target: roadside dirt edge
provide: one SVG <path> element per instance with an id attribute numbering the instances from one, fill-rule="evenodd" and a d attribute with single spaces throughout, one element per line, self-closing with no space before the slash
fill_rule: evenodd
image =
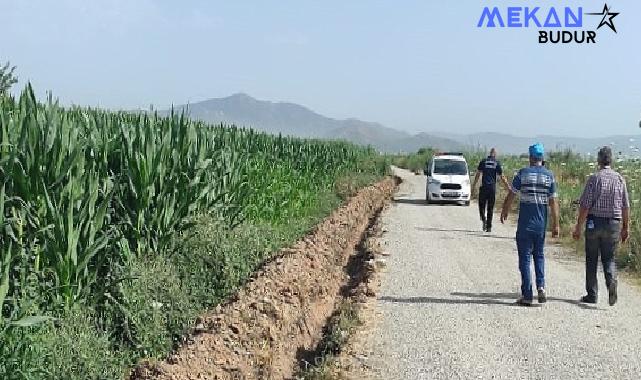
<path id="1" fill-rule="evenodd" d="M 298 367 L 300 358 L 315 350 L 322 336 L 323 329 L 350 278 L 347 268 L 349 260 L 366 232 L 371 220 L 390 200 L 398 183 L 398 178 L 387 179 L 363 189 L 334 212 L 305 237 L 289 248 L 282 250 L 268 263 L 232 299 L 201 318 L 195 330 L 184 345 L 164 361 L 155 363 L 144 362 L 132 371 L 131 379 L 290 379 Z"/>
<path id="2" fill-rule="evenodd" d="M 386 266 L 386 261 L 389 254 L 382 249 L 380 241 L 383 232 L 380 223 L 380 217 L 381 209 L 376 217 L 372 221 L 352 260 L 357 268 L 351 269 L 353 284 L 343 295 L 343 303 L 349 311 L 344 318 L 348 319 L 342 324 L 339 316 L 331 321 L 335 324 L 331 327 L 339 326 L 338 330 L 347 336 L 341 336 L 338 343 L 340 346 L 334 348 L 333 352 L 318 355 L 311 368 L 305 371 L 304 379 L 367 380 L 374 380 L 379 378 L 369 367 L 367 362 L 369 349 L 367 342 L 368 335 L 376 328 L 378 320 L 376 313 L 376 297 L 381 283 L 381 274 Z M 336 338 L 330 335 L 329 339 Z"/>

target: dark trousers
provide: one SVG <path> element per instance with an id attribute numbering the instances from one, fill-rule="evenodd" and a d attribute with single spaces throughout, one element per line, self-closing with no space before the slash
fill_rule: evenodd
<path id="1" fill-rule="evenodd" d="M 495 202 L 495 188 L 482 186 L 479 191 L 479 211 L 481 220 L 482 220 L 487 228 L 491 228 L 492 226 L 493 214 Z"/>
<path id="2" fill-rule="evenodd" d="M 586 224 L 585 239 L 586 261 L 586 287 L 587 295 L 592 298 L 597 298 L 598 294 L 597 268 L 600 254 L 607 287 L 617 280 L 617 273 L 615 259 L 615 254 L 620 237 L 621 227 L 621 221 L 612 219 L 608 219 L 589 217 Z"/>

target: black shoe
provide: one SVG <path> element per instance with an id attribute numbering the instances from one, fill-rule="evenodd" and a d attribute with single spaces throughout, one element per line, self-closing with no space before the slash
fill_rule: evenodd
<path id="1" fill-rule="evenodd" d="M 533 302 L 533 300 L 531 299 L 526 299 L 522 297 L 516 301 L 516 305 L 523 306 L 532 306 Z"/>
<path id="2" fill-rule="evenodd" d="M 487 228 L 485 220 L 482 220 L 482 229 L 485 233 Z"/>
<path id="3" fill-rule="evenodd" d="M 611 306 L 615 305 L 618 299 L 617 288 L 617 281 L 615 280 L 608 286 L 609 300 L 609 305 Z"/>
<path id="4" fill-rule="evenodd" d="M 538 302 L 541 303 L 546 303 L 547 301 L 547 297 L 546 292 L 544 288 L 539 288 L 538 291 Z"/>
<path id="5" fill-rule="evenodd" d="M 597 299 L 596 297 L 586 296 L 588 295 L 581 297 L 580 301 L 584 303 L 592 304 L 596 304 L 597 303 Z"/>
<path id="6" fill-rule="evenodd" d="M 485 230 L 485 232 L 486 232 L 490 233 L 492 229 L 492 227 L 488 226 L 487 226 Z"/>

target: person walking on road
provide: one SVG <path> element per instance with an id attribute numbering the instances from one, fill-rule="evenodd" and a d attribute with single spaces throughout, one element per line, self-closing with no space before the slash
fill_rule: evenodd
<path id="1" fill-rule="evenodd" d="M 482 176 L 481 188 L 479 188 L 478 199 L 480 218 L 482 222 L 482 229 L 486 232 L 491 232 L 496 194 L 496 189 L 497 175 L 505 186 L 509 191 L 510 186 L 506 178 L 503 174 L 501 163 L 497 159 L 497 152 L 495 148 L 492 148 L 488 157 L 480 161 L 477 170 L 472 188 L 475 189 L 481 176 Z"/>
<path id="2" fill-rule="evenodd" d="M 598 295 L 597 268 L 600 254 L 609 296 L 609 305 L 613 306 L 617 301 L 617 276 L 615 260 L 615 253 L 620 239 L 623 243 L 628 239 L 630 218 L 629 211 L 629 199 L 625 179 L 618 173 L 611 168 L 612 160 L 612 148 L 605 146 L 598 151 L 598 160 L 599 170 L 588 179 L 580 200 L 580 207 L 575 228 L 573 234 L 574 240 L 579 240 L 581 236 L 581 230 L 585 227 L 586 277 L 586 288 L 587 294 L 580 299 L 585 303 L 597 303 Z"/>
<path id="3" fill-rule="evenodd" d="M 533 296 L 530 264 L 533 256 L 538 296 L 538 303 L 545 303 L 547 299 L 545 288 L 545 265 L 544 248 L 549 206 L 552 216 L 552 237 L 559 237 L 559 217 L 555 179 L 553 173 L 543 166 L 544 147 L 538 143 L 529 147 L 529 156 L 530 166 L 521 169 L 513 180 L 512 188 L 503 205 L 501 216 L 501 224 L 507 220 L 513 201 L 518 193 L 520 197 L 520 205 L 516 238 L 522 284 L 521 289 L 521 297 L 516 303 L 520 305 L 528 306 L 533 303 Z"/>

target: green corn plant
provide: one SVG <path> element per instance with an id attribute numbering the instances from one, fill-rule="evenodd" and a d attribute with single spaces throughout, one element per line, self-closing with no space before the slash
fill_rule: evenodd
<path id="1" fill-rule="evenodd" d="M 0 253 L 0 328 L 3 324 L 1 321 L 3 317 L 3 309 L 4 302 L 9 290 L 9 280 L 10 268 L 12 253 L 12 242 L 4 239 L 0 239 L 1 246 Z M 5 203 L 5 188 L 4 184 L 0 190 L 0 229 L 6 232 L 5 215 L 4 217 L 5 209 L 4 210 Z"/>
<path id="2" fill-rule="evenodd" d="M 0 172 L 5 190 L 1 261 L 9 260 L 24 267 L 1 277 L 10 279 L 5 298 L 22 288 L 28 280 L 24 273 L 35 273 L 44 284 L 53 283 L 45 292 L 55 303 L 68 307 L 81 300 L 101 297 L 101 279 L 113 278 L 114 268 L 125 263 L 135 255 L 152 254 L 163 249 L 175 233 L 190 227 L 194 217 L 205 214 L 232 228 L 243 222 L 287 223 L 305 215 L 316 206 L 318 192 L 331 189 L 336 178 L 346 173 L 364 170 L 360 163 L 373 155 L 373 151 L 346 143 L 272 136 L 252 130 L 223 125 L 210 126 L 172 113 L 167 116 L 113 112 L 79 107 L 63 108 L 50 96 L 44 104 L 37 101 L 29 84 L 18 99 L 8 96 L 0 99 Z"/>
<path id="3" fill-rule="evenodd" d="M 46 106 L 36 103 L 32 89 L 28 88 L 20 99 L 18 107 L 11 120 L 3 119 L 3 141 L 13 148 L 3 151 L 3 178 L 12 195 L 19 197 L 28 211 L 25 218 L 26 224 L 21 225 L 20 237 L 26 241 L 20 243 L 21 250 L 28 248 L 37 255 L 34 264 L 36 272 L 42 268 L 53 276 L 57 284 L 56 291 L 69 306 L 81 293 L 88 290 L 87 283 L 91 283 L 91 271 L 89 267 L 93 257 L 107 245 L 103 227 L 110 195 L 104 192 L 99 196 L 99 187 L 107 187 L 108 179 L 100 176 L 84 160 L 83 153 L 86 148 L 79 128 L 75 128 L 68 115 L 50 100 Z M 100 204 L 96 204 L 100 196 Z"/>

